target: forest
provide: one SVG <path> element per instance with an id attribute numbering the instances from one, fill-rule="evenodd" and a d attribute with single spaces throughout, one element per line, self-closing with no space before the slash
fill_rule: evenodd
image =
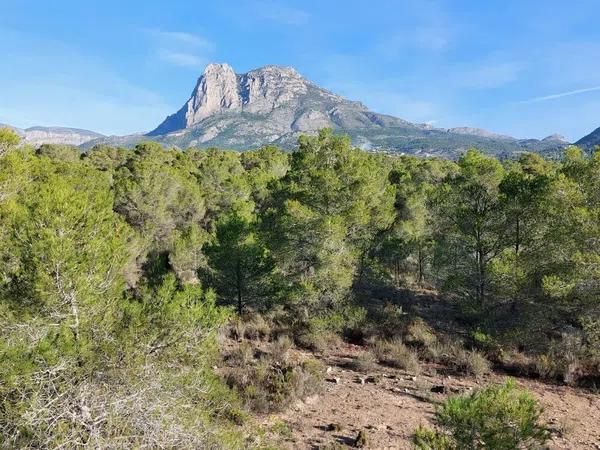
<path id="1" fill-rule="evenodd" d="M 334 342 L 349 342 L 363 349 L 353 364 L 359 368 L 379 363 L 416 373 L 421 365 L 433 362 L 460 376 L 480 378 L 492 371 L 585 389 L 600 387 L 600 151 L 589 154 L 570 146 L 559 159 L 547 159 L 526 151 L 516 159 L 500 160 L 472 148 L 455 160 L 378 154 L 353 148 L 349 138 L 325 129 L 315 136 L 302 136 L 291 154 L 270 146 L 242 153 L 214 148 L 178 150 L 147 141 L 131 149 L 99 145 L 83 153 L 78 148 L 56 145 L 26 146 L 7 128 L 0 132 L 0 448 L 278 448 L 269 430 L 256 424 L 255 417 L 285 408 L 297 399 L 316 394 L 329 375 L 315 355 L 325 353 Z M 414 429 L 414 445 L 422 449 L 532 448 L 549 438 L 537 406 L 529 394 L 509 382 L 450 400 L 438 409 L 436 427 Z M 472 422 L 481 412 L 517 422 L 519 429 L 508 434 L 496 424 Z M 302 358 L 289 358 L 291 349 L 302 349 Z"/>

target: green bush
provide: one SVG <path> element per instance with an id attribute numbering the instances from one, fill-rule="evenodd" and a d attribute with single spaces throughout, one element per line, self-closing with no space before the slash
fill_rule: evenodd
<path id="1" fill-rule="evenodd" d="M 541 409 L 531 394 L 517 388 L 514 381 L 509 380 L 504 384 L 491 386 L 470 395 L 448 399 L 436 414 L 437 429 L 433 430 L 421 427 L 415 431 L 414 441 L 417 448 L 434 450 L 457 449 L 483 449 L 506 450 L 539 448 L 549 437 L 548 431 L 540 421 Z"/>

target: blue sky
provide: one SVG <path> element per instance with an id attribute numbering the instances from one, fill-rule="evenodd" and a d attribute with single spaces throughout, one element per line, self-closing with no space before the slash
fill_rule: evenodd
<path id="1" fill-rule="evenodd" d="M 472 126 L 521 137 L 542 137 L 557 132 L 574 141 L 600 125 L 600 0 L 496 0 L 296 1 L 270 0 L 222 1 L 86 0 L 0 0 L 0 122 L 21 126 L 54 125 L 85 128 L 113 135 L 149 130 L 184 103 L 207 62 L 229 62 L 238 73 L 267 64 L 290 65 L 315 82 L 335 92 L 365 104 L 374 110 L 441 127 Z"/>

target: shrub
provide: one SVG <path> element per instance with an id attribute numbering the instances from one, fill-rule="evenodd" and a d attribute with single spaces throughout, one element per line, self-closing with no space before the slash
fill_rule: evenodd
<path id="1" fill-rule="evenodd" d="M 243 366 L 249 364 L 254 358 L 254 348 L 250 343 L 246 342 L 242 342 L 240 345 L 231 350 L 226 356 L 227 361 L 232 365 L 237 366 Z"/>
<path id="2" fill-rule="evenodd" d="M 265 340 L 269 338 L 271 334 L 271 326 L 265 319 L 262 315 L 258 314 L 247 314 L 243 319 L 245 323 L 244 336 L 245 338 L 253 340 L 262 339 L 260 340 Z"/>
<path id="3" fill-rule="evenodd" d="M 504 384 L 491 386 L 470 395 L 448 399 L 436 414 L 437 429 L 433 430 L 421 427 L 415 431 L 414 441 L 418 449 L 483 449 L 506 450 L 539 448 L 549 437 L 548 431 L 540 421 L 541 410 L 531 394 L 516 387 L 514 381 L 509 380 Z"/>
<path id="4" fill-rule="evenodd" d="M 311 351 L 317 353 L 325 354 L 329 349 L 340 345 L 341 339 L 339 335 L 333 332 L 321 331 L 314 331 L 309 329 L 307 330 L 302 330 L 294 336 L 295 343 L 300 347 Z"/>
<path id="5" fill-rule="evenodd" d="M 350 367 L 354 370 L 362 372 L 368 372 L 373 370 L 377 363 L 377 359 L 374 354 L 370 351 L 363 351 L 356 356 L 350 363 Z"/>
<path id="6" fill-rule="evenodd" d="M 420 426 L 415 430 L 413 441 L 417 449 L 430 450 L 455 450 L 456 447 L 448 436 L 426 427 Z"/>
<path id="7" fill-rule="evenodd" d="M 381 363 L 410 372 L 415 373 L 419 372 L 421 368 L 421 365 L 416 352 L 408 347 L 401 340 L 395 340 L 391 341 L 375 341 L 373 345 L 373 351 L 377 359 Z"/>
<path id="8" fill-rule="evenodd" d="M 408 327 L 406 338 L 406 341 L 424 348 L 428 348 L 432 346 L 437 342 L 437 338 L 433 330 L 425 323 L 423 319 L 417 317 Z"/>
<path id="9" fill-rule="evenodd" d="M 293 343 L 289 336 L 283 335 L 277 338 L 270 346 L 270 352 L 273 358 L 279 361 L 286 360 L 288 355 L 289 351 L 293 345 Z"/>
<path id="10" fill-rule="evenodd" d="M 533 358 L 522 352 L 513 350 L 513 351 L 500 352 L 500 361 L 504 369 L 510 373 L 522 376 L 527 376 L 527 377 L 535 375 L 537 371 L 535 367 L 535 362 Z"/>
<path id="11" fill-rule="evenodd" d="M 443 364 L 447 364 L 452 358 L 453 354 L 456 350 L 454 346 L 445 342 L 437 341 L 423 349 L 421 353 L 426 360 Z"/>
<path id="12" fill-rule="evenodd" d="M 450 363 L 451 367 L 460 373 L 474 376 L 479 378 L 490 372 L 490 363 L 483 355 L 475 350 L 470 350 L 458 349 L 452 356 Z"/>
<path id="13" fill-rule="evenodd" d="M 249 408 L 258 412 L 278 411 L 297 399 L 302 399 L 319 391 L 323 377 L 324 369 L 322 364 L 312 359 L 297 363 L 286 356 L 291 345 L 289 338 L 281 338 L 272 344 L 269 351 L 261 354 L 258 359 L 247 364 L 234 364 L 227 376 L 227 384 L 231 387 L 236 389 Z"/>

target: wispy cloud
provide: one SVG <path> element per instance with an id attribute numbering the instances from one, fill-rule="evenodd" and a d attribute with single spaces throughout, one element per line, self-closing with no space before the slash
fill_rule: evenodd
<path id="1" fill-rule="evenodd" d="M 600 85 L 591 87 L 580 89 L 563 92 L 544 96 L 536 97 L 520 102 L 521 103 L 534 103 L 546 101 L 580 94 L 590 92 L 596 91 L 600 91 Z"/>
<path id="2" fill-rule="evenodd" d="M 158 51 L 158 57 L 163 61 L 167 62 L 180 67 L 185 67 L 198 68 L 202 66 L 207 64 L 208 60 L 204 57 L 189 53 L 175 51 L 163 50 Z"/>
<path id="3" fill-rule="evenodd" d="M 280 24 L 298 26 L 306 24 L 310 18 L 310 14 L 302 9 L 292 7 L 271 1 L 261 1 L 256 4 L 256 10 L 259 17 L 263 19 L 272 21 Z"/>
<path id="4" fill-rule="evenodd" d="M 214 43 L 208 39 L 197 34 L 179 31 L 170 31 L 151 29 L 146 31 L 151 36 L 153 43 L 155 55 L 159 60 L 176 66 L 197 69 L 206 64 L 215 49 Z"/>
<path id="5" fill-rule="evenodd" d="M 165 45 L 180 44 L 187 45 L 198 48 L 202 48 L 211 50 L 214 49 L 214 44 L 209 40 L 202 36 L 195 34 L 186 32 L 153 30 L 149 30 L 150 33 Z"/>

